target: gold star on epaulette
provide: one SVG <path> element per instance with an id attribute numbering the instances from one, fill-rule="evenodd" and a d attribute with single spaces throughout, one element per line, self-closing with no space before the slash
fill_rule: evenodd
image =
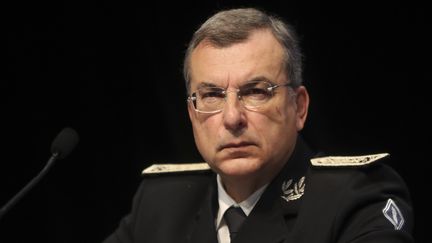
<path id="1" fill-rule="evenodd" d="M 171 173 L 180 172 L 202 171 L 203 171 L 211 169 L 210 168 L 207 163 L 184 163 L 180 164 L 154 164 L 148 167 L 142 171 L 142 175 L 153 174 Z"/>
<path id="2" fill-rule="evenodd" d="M 377 154 L 358 156 L 332 156 L 316 158 L 311 159 L 311 161 L 312 165 L 317 166 L 333 167 L 354 166 L 361 166 L 366 165 L 385 157 L 389 156 L 389 154 L 387 153 L 379 153 L 381 154 Z"/>

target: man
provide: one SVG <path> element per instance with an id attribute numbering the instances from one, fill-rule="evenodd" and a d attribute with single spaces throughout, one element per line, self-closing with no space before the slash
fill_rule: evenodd
<path id="1" fill-rule="evenodd" d="M 201 242 L 297 242 L 316 243 L 336 242 L 412 242 L 411 232 L 413 219 L 409 196 L 405 185 L 395 172 L 380 162 L 387 154 L 352 157 L 316 157 L 298 135 L 304 124 L 308 113 L 309 97 L 301 77 L 301 55 L 294 30 L 277 18 L 254 9 L 235 9 L 220 12 L 209 19 L 196 31 L 191 41 L 185 57 L 184 71 L 188 92 L 188 109 L 196 144 L 207 164 L 175 165 L 156 165 L 145 170 L 145 174 L 157 173 L 144 179 L 135 197 L 132 212 L 121 221 L 119 228 L 104 242 Z"/>

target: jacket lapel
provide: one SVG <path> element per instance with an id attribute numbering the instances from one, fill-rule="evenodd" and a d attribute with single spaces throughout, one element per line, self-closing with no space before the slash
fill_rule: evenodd
<path id="1" fill-rule="evenodd" d="M 238 243 L 245 242 L 243 243 L 260 242 L 273 243 L 282 242 L 286 239 L 287 225 L 286 227 L 285 216 L 283 209 L 279 203 L 275 203 L 272 205 L 268 202 L 258 205 L 248 217 L 237 236 L 232 243 Z"/>
<path id="2" fill-rule="evenodd" d="M 293 180 L 293 184 L 298 183 L 300 179 L 305 175 L 310 164 L 308 160 L 312 157 L 312 153 L 299 136 L 296 147 L 290 159 L 281 171 L 269 185 L 252 211 L 246 220 L 237 236 L 232 243 L 243 243 L 260 242 L 273 243 L 286 242 L 291 238 L 290 233 L 296 221 L 297 214 L 302 201 L 302 197 L 292 200 L 282 199 L 283 193 L 282 185 L 291 179 Z"/>
<path id="3" fill-rule="evenodd" d="M 215 225 L 215 216 L 218 209 L 217 200 L 217 196 L 216 179 L 214 178 L 212 183 L 210 183 L 209 188 L 205 197 L 197 214 L 196 214 L 190 236 L 188 237 L 190 243 L 204 243 L 202 242 L 211 243 L 217 243 L 217 235 Z"/>

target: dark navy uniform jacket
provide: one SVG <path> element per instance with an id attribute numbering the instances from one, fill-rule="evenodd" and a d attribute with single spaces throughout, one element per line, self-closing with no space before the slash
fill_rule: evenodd
<path id="1" fill-rule="evenodd" d="M 412 242 L 413 215 L 408 191 L 403 181 L 391 168 L 378 161 L 368 165 L 350 166 L 312 166 L 310 160 L 314 155 L 300 138 L 291 157 L 277 177 L 269 184 L 232 243 L 340 243 L 387 242 L 391 243 Z M 216 177 L 213 172 L 172 173 L 144 178 L 134 198 L 131 213 L 124 218 L 115 232 L 106 239 L 103 243 L 217 243 L 217 235 L 215 227 L 215 220 L 218 208 Z"/>

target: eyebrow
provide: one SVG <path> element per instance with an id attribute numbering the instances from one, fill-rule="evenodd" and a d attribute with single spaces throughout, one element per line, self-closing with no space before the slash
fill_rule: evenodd
<path id="1" fill-rule="evenodd" d="M 274 82 L 273 82 L 264 76 L 256 76 L 258 77 L 253 77 L 253 78 L 246 81 L 242 82 L 240 86 L 243 86 L 249 84 L 247 83 L 263 81 L 267 82 L 271 84 L 274 84 Z M 197 88 L 208 87 L 212 87 L 223 88 L 213 83 L 204 81 L 205 82 L 201 82 L 197 87 Z"/>
<path id="2" fill-rule="evenodd" d="M 253 79 L 248 80 L 245 82 L 243 83 L 246 84 L 252 82 L 264 81 L 270 83 L 270 84 L 274 84 L 273 82 L 264 76 L 259 76 L 255 77 L 251 78 Z"/>
<path id="3" fill-rule="evenodd" d="M 206 87 L 220 87 L 216 85 L 216 84 L 208 82 L 201 82 L 197 87 L 197 88 Z"/>

